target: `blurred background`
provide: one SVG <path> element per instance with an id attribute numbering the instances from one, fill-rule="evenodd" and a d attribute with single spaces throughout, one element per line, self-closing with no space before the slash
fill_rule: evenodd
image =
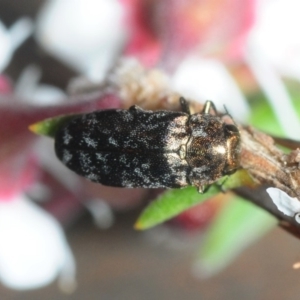
<path id="1" fill-rule="evenodd" d="M 172 90 L 201 103 L 208 99 L 213 100 L 218 108 L 225 106 L 236 121 L 257 127 L 273 135 L 299 139 L 300 87 L 300 40 L 298 32 L 300 3 L 296 0 L 185 0 L 74 0 L 24 1 L 0 0 L 0 172 L 0 299 L 155 299 L 298 299 L 300 272 L 292 267 L 300 260 L 300 245 L 298 240 L 277 227 L 275 219 L 249 203 L 232 195 L 221 195 L 187 211 L 165 224 L 144 232 L 134 230 L 133 225 L 144 207 L 161 192 L 142 189 L 122 189 L 106 187 L 88 182 L 69 171 L 55 158 L 52 139 L 36 136 L 27 129 L 29 125 L 45 118 L 67 113 L 128 106 L 128 103 L 138 103 L 141 93 L 145 98 L 163 98 L 163 90 Z M 166 75 L 143 80 L 141 68 L 162 70 Z M 137 94 L 137 99 L 128 99 L 128 95 Z M 149 101 L 146 106 L 156 106 Z"/>

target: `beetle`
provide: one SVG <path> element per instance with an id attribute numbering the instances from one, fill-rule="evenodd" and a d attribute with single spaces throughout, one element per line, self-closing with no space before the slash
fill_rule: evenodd
<path id="1" fill-rule="evenodd" d="M 207 101 L 200 113 L 191 114 L 189 104 L 182 96 L 180 99 L 181 111 L 147 111 L 135 105 L 127 109 L 112 109 L 93 112 L 76 116 L 65 124 L 55 134 L 55 151 L 58 158 L 70 169 L 80 175 L 92 181 L 110 186 L 132 188 L 136 187 L 151 188 L 181 188 L 191 185 L 196 187 L 200 193 L 204 192 L 205 188 L 225 175 L 229 175 L 235 172 L 239 167 L 241 145 L 239 131 L 232 118 L 225 118 L 228 114 L 218 114 L 212 101 Z"/>

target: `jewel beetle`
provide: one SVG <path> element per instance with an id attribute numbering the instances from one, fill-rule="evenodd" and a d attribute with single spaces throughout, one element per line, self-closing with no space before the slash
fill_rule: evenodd
<path id="1" fill-rule="evenodd" d="M 80 175 L 92 181 L 110 186 L 132 188 L 136 187 L 151 188 L 181 188 L 191 185 L 196 187 L 199 192 L 203 192 L 205 187 L 213 183 L 225 175 L 229 175 L 235 172 L 239 167 L 241 144 L 239 131 L 232 118 L 228 118 L 228 114 L 218 114 L 212 101 L 207 101 L 200 113 L 191 114 L 188 101 L 180 97 L 181 111 L 146 111 L 135 105 L 127 109 L 113 109 L 97 111 L 76 116 L 65 124 L 55 133 L 55 151 L 58 158 L 70 169 Z"/>

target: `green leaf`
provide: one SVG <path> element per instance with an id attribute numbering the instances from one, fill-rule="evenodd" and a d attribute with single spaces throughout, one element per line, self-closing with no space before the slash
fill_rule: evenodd
<path id="1" fill-rule="evenodd" d="M 260 93 L 256 93 L 256 94 L 249 97 L 251 101 L 250 100 L 252 111 L 251 115 L 248 121 L 250 124 L 261 130 L 273 135 L 278 136 L 284 136 L 284 132 L 281 127 L 271 106 L 270 103 L 264 94 Z M 293 103 L 294 109 L 300 118 L 300 102 L 299 83 L 296 81 L 289 80 L 284 82 L 285 84 Z M 282 105 L 286 105 L 283 102 Z"/>
<path id="2" fill-rule="evenodd" d="M 208 277 L 213 275 L 225 267 L 246 247 L 258 239 L 277 224 L 277 220 L 265 211 L 240 197 L 236 196 L 229 203 L 225 205 L 221 211 L 217 215 L 215 220 L 210 227 L 204 240 L 198 257 L 195 266 L 195 271 L 202 277 Z"/>
<path id="3" fill-rule="evenodd" d="M 33 124 L 29 126 L 29 130 L 36 134 L 43 135 L 54 138 L 55 135 L 58 129 L 62 127 L 64 124 L 72 119 L 78 115 L 74 114 L 67 114 L 69 115 L 64 115 L 46 119 L 42 121 Z"/>
<path id="4" fill-rule="evenodd" d="M 148 229 L 157 225 L 176 216 L 182 212 L 214 196 L 220 192 L 220 184 L 224 190 L 240 186 L 250 182 L 252 183 L 252 180 L 245 170 L 240 170 L 230 176 L 220 179 L 217 184 L 210 186 L 207 192 L 203 194 L 198 193 L 195 187 L 189 187 L 182 189 L 172 190 L 168 190 L 157 199 L 149 204 L 140 215 L 134 227 L 139 230 L 143 230 Z"/>
<path id="5" fill-rule="evenodd" d="M 208 191 L 204 194 L 199 194 L 195 187 L 188 187 L 183 189 L 177 190 L 168 190 L 157 199 L 149 204 L 139 217 L 135 225 L 135 228 L 141 230 L 147 229 L 157 225 L 175 216 L 193 206 L 200 203 L 213 196 L 219 193 L 220 189 L 215 186 L 211 186 Z"/>
<path id="6" fill-rule="evenodd" d="M 266 98 L 262 95 L 257 95 L 254 102 L 252 106 L 252 113 L 249 119 L 249 124 L 256 127 L 256 128 L 269 133 L 269 134 L 273 134 L 277 136 L 282 136 L 283 134 L 283 130 L 282 130 L 270 105 L 266 100 Z"/>
<path id="7" fill-rule="evenodd" d="M 229 176 L 225 176 L 225 179 L 222 179 L 217 182 L 218 185 L 222 187 L 222 190 L 227 190 L 235 188 L 242 186 L 255 187 L 256 183 L 255 183 L 250 175 L 247 170 L 243 169 L 240 169 L 233 174 Z"/>

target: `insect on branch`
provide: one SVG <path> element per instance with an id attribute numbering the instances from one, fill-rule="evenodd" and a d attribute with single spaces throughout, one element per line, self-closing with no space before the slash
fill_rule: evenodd
<path id="1" fill-rule="evenodd" d="M 235 191 L 269 212 L 279 219 L 281 226 L 300 237 L 300 225 L 291 218 L 279 212 L 265 191 L 265 187 L 275 187 L 300 200 L 300 156 L 299 143 L 293 142 L 294 149 L 288 155 L 278 148 L 272 137 L 251 127 L 237 124 L 228 113 L 219 114 L 212 102 L 208 101 L 205 106 L 192 101 L 186 101 L 169 88 L 167 75 L 157 70 L 146 70 L 138 64 L 132 65 L 127 69 L 124 63 L 110 75 L 101 89 L 105 95 L 105 90 L 115 93 L 123 102 L 124 110 L 118 110 L 88 114 L 77 120 L 60 132 L 56 146 L 56 151 L 61 160 L 71 169 L 93 181 L 115 186 L 132 187 L 140 186 L 148 188 L 163 187 L 173 188 L 194 185 L 201 191 L 206 184 L 211 184 L 219 178 L 234 171 L 239 167 L 246 169 L 257 185 L 257 189 L 250 191 L 248 187 L 241 187 Z M 91 156 L 93 149 L 99 149 L 99 135 L 106 144 Z M 77 128 L 90 128 L 80 132 Z M 134 151 L 142 148 L 144 152 Z M 277 139 L 282 144 L 286 141 Z M 118 161 L 118 163 L 109 164 L 113 161 Z M 110 124 L 114 124 L 114 132 Z M 75 152 L 73 147 L 79 147 Z M 143 133 L 144 128 L 148 134 Z"/>

